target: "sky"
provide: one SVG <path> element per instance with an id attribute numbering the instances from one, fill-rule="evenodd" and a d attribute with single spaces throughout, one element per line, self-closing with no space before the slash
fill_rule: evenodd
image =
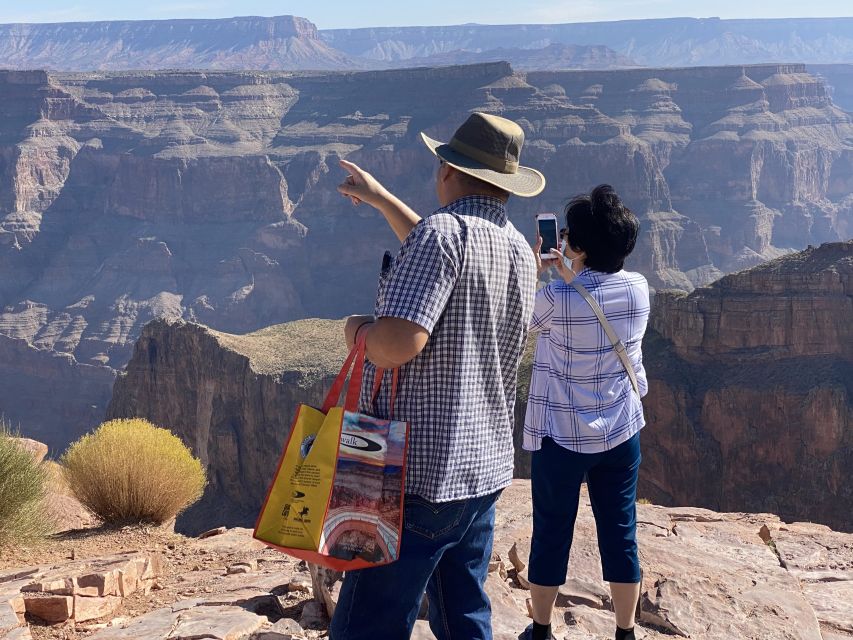
<path id="1" fill-rule="evenodd" d="M 474 22 L 485 24 L 552 23 L 674 17 L 766 18 L 793 17 L 853 17 L 853 3 L 849 0 L 752 0 L 621 0 L 426 0 L 380 1 L 376 2 L 307 0 L 147 0 L 143 2 L 117 2 L 113 0 L 39 0 L 28 2 L 17 0 L 0 0 L 0 23 L 19 22 L 49 22 L 194 18 L 217 18 L 250 15 L 270 16 L 289 14 L 306 17 L 322 29 L 351 27 L 461 24 Z"/>

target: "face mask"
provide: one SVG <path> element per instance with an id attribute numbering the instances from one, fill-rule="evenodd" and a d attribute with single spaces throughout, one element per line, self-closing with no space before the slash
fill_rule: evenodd
<path id="1" fill-rule="evenodd" d="M 564 239 L 560 244 L 560 252 L 562 256 L 563 263 L 567 269 L 577 276 L 577 272 L 574 271 L 573 267 L 573 263 L 576 258 L 570 258 L 564 254 L 567 247 L 567 243 Z"/>

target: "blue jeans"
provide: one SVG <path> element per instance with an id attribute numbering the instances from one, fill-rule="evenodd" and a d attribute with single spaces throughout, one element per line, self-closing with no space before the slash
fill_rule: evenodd
<path id="1" fill-rule="evenodd" d="M 330 640 L 407 640 L 416 621 L 424 591 L 429 595 L 429 626 L 438 640 L 491 640 L 491 605 L 483 587 L 487 576 L 492 549 L 497 493 L 483 497 L 435 504 L 413 495 L 406 495 L 403 532 L 399 560 L 391 564 L 347 573 L 330 627 Z"/>
<path id="2" fill-rule="evenodd" d="M 641 581 L 636 534 L 636 488 L 641 457 L 639 432 L 627 441 L 606 452 L 591 454 L 577 453 L 562 447 L 549 438 L 544 438 L 540 450 L 534 452 L 532 458 L 533 526 L 528 578 L 532 583 L 542 586 L 559 586 L 565 582 L 578 507 L 581 484 L 586 476 L 591 504 L 595 520 L 604 581 L 620 583 L 635 583 Z"/>

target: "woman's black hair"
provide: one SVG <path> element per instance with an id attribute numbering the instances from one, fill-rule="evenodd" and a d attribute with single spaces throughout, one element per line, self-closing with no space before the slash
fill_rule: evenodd
<path id="1" fill-rule="evenodd" d="M 639 230 L 639 220 L 624 204 L 610 185 L 603 184 L 594 188 L 590 194 L 579 195 L 572 199 L 565 208 L 566 224 L 569 245 L 576 251 L 585 251 L 586 257 L 585 266 L 597 271 L 614 273 L 622 269 L 626 258 L 634 248 Z"/>

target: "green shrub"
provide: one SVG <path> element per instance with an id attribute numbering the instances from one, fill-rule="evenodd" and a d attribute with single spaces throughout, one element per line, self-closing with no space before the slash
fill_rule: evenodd
<path id="1" fill-rule="evenodd" d="M 167 522 L 200 498 L 206 483 L 205 473 L 200 462 L 180 440 L 167 429 L 159 428 L 142 419 L 121 419 L 107 422 L 70 446 L 61 459 L 67 484 L 78 500 L 108 524 L 150 523 L 159 524 Z"/>
<path id="2" fill-rule="evenodd" d="M 51 531 L 52 523 L 45 509 L 45 500 L 49 479 L 46 467 L 35 461 L 31 453 L 18 445 L 7 423 L 0 419 L 0 547 L 26 542 L 42 537 Z"/>

